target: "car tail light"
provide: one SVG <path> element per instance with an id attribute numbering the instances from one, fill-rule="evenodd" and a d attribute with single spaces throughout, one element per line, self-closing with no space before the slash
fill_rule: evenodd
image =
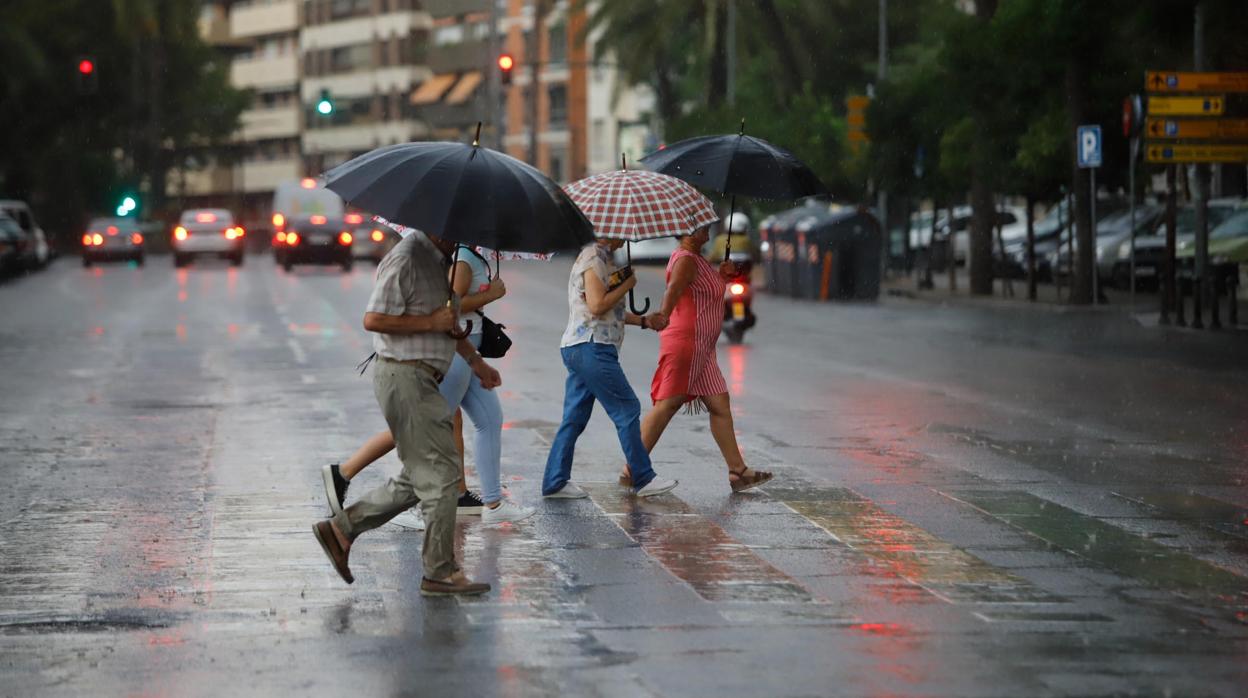
<path id="1" fill-rule="evenodd" d="M 115 236 L 118 232 L 118 228 L 115 226 L 108 226 L 106 230 L 107 234 L 111 236 Z"/>
<path id="2" fill-rule="evenodd" d="M 227 239 L 232 240 L 241 237 L 239 233 L 239 229 L 233 227 L 225 229 L 224 234 Z"/>
<path id="3" fill-rule="evenodd" d="M 240 238 L 244 237 L 245 233 L 245 229 L 241 226 L 235 226 L 236 236 Z"/>
<path id="4" fill-rule="evenodd" d="M 384 233 L 379 230 L 373 230 L 371 234 L 371 239 L 375 242 L 382 242 L 384 238 Z"/>
<path id="5" fill-rule="evenodd" d="M 143 240 L 143 236 L 138 232 L 134 232 L 131 236 L 131 243 L 137 245 L 142 244 Z"/>
<path id="6" fill-rule="evenodd" d="M 215 214 L 209 213 L 200 213 L 196 215 L 196 221 L 202 223 L 206 223 L 215 222 L 217 219 Z"/>
<path id="7" fill-rule="evenodd" d="M 344 245 L 348 245 L 352 243 L 353 237 L 351 233 L 346 231 L 342 231 L 339 236 L 339 242 Z"/>
<path id="8" fill-rule="evenodd" d="M 303 178 L 300 183 L 301 187 L 305 189 L 312 189 L 316 187 L 316 180 L 312 178 Z"/>
<path id="9" fill-rule="evenodd" d="M 287 232 L 278 232 L 276 237 L 277 237 L 278 242 L 285 243 L 287 240 Z"/>
<path id="10" fill-rule="evenodd" d="M 285 221 L 285 217 L 280 213 L 275 213 L 272 217 L 272 223 L 275 229 L 281 231 L 284 227 Z"/>
<path id="11" fill-rule="evenodd" d="M 313 215 L 310 219 L 311 223 L 315 225 L 323 225 L 327 222 L 327 218 L 322 215 Z"/>
<path id="12" fill-rule="evenodd" d="M 92 244 L 97 246 L 103 244 L 103 236 L 98 233 L 94 233 L 92 236 Z"/>
<path id="13" fill-rule="evenodd" d="M 287 244 L 294 246 L 298 243 L 299 239 L 299 235 L 295 232 L 291 232 L 287 234 L 286 240 Z"/>
<path id="14" fill-rule="evenodd" d="M 91 246 L 93 243 L 92 239 L 92 235 L 89 233 L 83 235 L 82 240 L 84 246 Z"/>
<path id="15" fill-rule="evenodd" d="M 175 227 L 174 236 L 178 241 L 185 240 L 189 237 L 189 233 L 186 228 L 179 226 L 176 229 Z"/>
<path id="16" fill-rule="evenodd" d="M 730 291 L 732 295 L 737 296 L 743 295 L 745 291 L 745 286 L 740 283 L 733 283 L 730 287 Z"/>
<path id="17" fill-rule="evenodd" d="M 358 214 L 349 214 L 345 216 L 345 223 L 357 225 L 362 223 L 363 219 L 362 215 Z"/>

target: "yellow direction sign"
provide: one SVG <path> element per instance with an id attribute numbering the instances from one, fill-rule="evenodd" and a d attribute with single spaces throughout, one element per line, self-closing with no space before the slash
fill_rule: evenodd
<path id="1" fill-rule="evenodd" d="M 1145 131 L 1146 138 L 1153 139 L 1248 139 L 1248 119 L 1217 119 L 1203 120 L 1155 118 L 1151 117 L 1146 120 Z"/>
<path id="2" fill-rule="evenodd" d="M 1213 116 L 1222 115 L 1224 108 L 1224 96 L 1190 97 L 1148 97 L 1147 113 L 1152 116 L 1190 116 L 1197 115 Z"/>
<path id="3" fill-rule="evenodd" d="M 1248 162 L 1248 145 L 1169 145 L 1149 144 L 1146 151 L 1146 160 L 1151 163 L 1227 163 Z"/>
<path id="4" fill-rule="evenodd" d="M 1248 92 L 1248 72 L 1229 73 L 1225 72 L 1182 72 L 1150 71 L 1146 74 L 1146 89 L 1150 92 Z"/>

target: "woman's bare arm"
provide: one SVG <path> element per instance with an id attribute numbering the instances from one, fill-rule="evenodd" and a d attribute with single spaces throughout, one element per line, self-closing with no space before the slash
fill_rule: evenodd
<path id="1" fill-rule="evenodd" d="M 687 288 L 695 280 L 697 269 L 693 258 L 686 256 L 678 260 L 673 267 L 670 281 L 665 291 L 661 305 L 658 312 L 665 317 L 669 317 Z"/>
<path id="2" fill-rule="evenodd" d="M 603 315 L 616 306 L 623 298 L 626 293 L 636 285 L 637 279 L 636 275 L 631 276 L 615 289 L 607 291 L 606 286 L 592 269 L 584 271 L 585 295 L 587 308 L 596 317 Z"/>
<path id="3" fill-rule="evenodd" d="M 466 261 L 458 261 L 454 269 L 454 277 L 453 292 L 461 298 L 460 305 L 460 313 L 467 313 L 472 312 L 504 296 L 507 290 L 500 279 L 495 279 L 486 291 L 472 294 L 468 294 L 473 275 L 471 268 Z"/>

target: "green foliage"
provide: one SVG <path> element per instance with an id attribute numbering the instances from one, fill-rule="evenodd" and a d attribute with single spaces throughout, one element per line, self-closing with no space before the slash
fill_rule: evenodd
<path id="1" fill-rule="evenodd" d="M 141 191 L 149 214 L 160 203 L 166 171 L 186 154 L 226 142 L 237 128 L 239 115 L 250 99 L 229 85 L 227 60 L 200 40 L 196 23 L 201 3 L 197 0 L 123 0 L 83 2 L 72 0 L 7 0 L 0 33 L 0 93 L 5 105 L 0 120 L 0 194 L 31 200 L 44 227 L 64 235 L 75 231 L 87 216 L 114 209 L 119 191 Z M 75 69 L 80 56 L 94 58 L 98 88 L 94 94 L 78 94 Z"/>

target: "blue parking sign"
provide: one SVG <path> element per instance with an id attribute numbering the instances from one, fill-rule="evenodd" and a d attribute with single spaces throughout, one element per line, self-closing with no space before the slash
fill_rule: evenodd
<path id="1" fill-rule="evenodd" d="M 1079 168 L 1099 168 L 1102 164 L 1102 137 L 1100 125 L 1084 125 L 1077 128 L 1077 159 Z"/>

